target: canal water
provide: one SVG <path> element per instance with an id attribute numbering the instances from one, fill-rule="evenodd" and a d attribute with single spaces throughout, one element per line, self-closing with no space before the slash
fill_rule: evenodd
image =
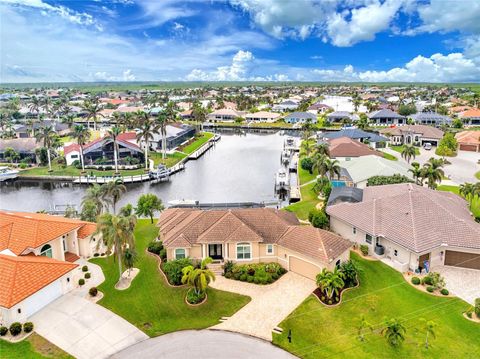
<path id="1" fill-rule="evenodd" d="M 274 184 L 275 174 L 281 166 L 280 157 L 285 138 L 281 132 L 257 132 L 221 131 L 222 138 L 213 148 L 206 152 L 200 159 L 186 162 L 186 169 L 172 176 L 170 182 L 157 183 L 145 182 L 137 184 L 127 185 L 128 192 L 120 200 L 120 206 L 129 203 L 135 205 L 139 196 L 145 193 L 155 193 L 166 205 L 170 200 L 186 199 L 209 203 L 216 202 L 257 202 L 277 200 L 274 191 Z M 18 180 L 0 185 L 0 208 L 18 211 L 29 211 L 50 210 L 55 205 L 75 205 L 79 208 L 83 196 L 88 186 L 46 181 L 26 181 Z"/>

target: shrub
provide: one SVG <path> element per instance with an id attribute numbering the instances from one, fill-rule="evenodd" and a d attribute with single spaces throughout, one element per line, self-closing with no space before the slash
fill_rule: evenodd
<path id="1" fill-rule="evenodd" d="M 360 249 L 361 253 L 365 256 L 368 255 L 369 251 L 369 247 L 366 245 L 360 245 Z"/>
<path id="2" fill-rule="evenodd" d="M 158 241 L 154 240 L 148 244 L 147 250 L 152 253 L 157 254 L 155 255 L 160 255 L 160 253 L 164 247 L 163 248 L 163 243 L 160 241 Z"/>
<path id="3" fill-rule="evenodd" d="M 468 315 L 466 316 L 471 319 L 472 317 L 473 312 L 472 309 L 470 309 L 464 314 Z"/>
<path id="4" fill-rule="evenodd" d="M 312 159 L 308 157 L 305 157 L 300 161 L 300 165 L 302 169 L 308 171 L 311 175 L 313 172 L 313 165 L 314 163 Z"/>
<path id="5" fill-rule="evenodd" d="M 367 184 L 368 187 L 375 186 L 391 184 L 408 183 L 414 182 L 407 177 L 403 175 L 397 174 L 395 174 L 391 176 L 374 176 L 368 179 Z"/>
<path id="6" fill-rule="evenodd" d="M 247 282 L 251 283 L 254 282 L 254 277 L 255 276 L 249 275 L 247 277 Z M 255 278 L 257 280 L 256 283 L 258 282 L 258 278 Z"/>
<path id="7" fill-rule="evenodd" d="M 8 328 L 4 326 L 1 326 L 0 329 L 0 336 L 5 336 L 8 332 Z"/>
<path id="8" fill-rule="evenodd" d="M 92 273 L 88 272 L 86 273 L 85 274 L 85 279 L 90 279 L 91 278 L 91 274 Z"/>
<path id="9" fill-rule="evenodd" d="M 82 168 L 80 160 L 76 160 L 72 162 L 72 166 L 78 169 L 81 169 Z"/>
<path id="10" fill-rule="evenodd" d="M 18 322 L 15 322 L 11 324 L 9 329 L 10 333 L 12 336 L 16 336 L 20 334 L 22 331 L 22 324 Z"/>
<path id="11" fill-rule="evenodd" d="M 186 298 L 188 303 L 193 304 L 197 304 L 204 300 L 206 294 L 204 293 L 197 294 L 194 290 L 190 289 L 191 290 L 187 291 Z"/>
<path id="12" fill-rule="evenodd" d="M 94 253 L 94 257 L 98 257 L 99 255 L 99 253 Z"/>
<path id="13" fill-rule="evenodd" d="M 445 288 L 442 288 L 440 292 L 441 294 L 446 296 L 449 295 L 449 291 Z"/>
<path id="14" fill-rule="evenodd" d="M 233 275 L 231 272 L 228 272 L 224 274 L 225 278 L 230 279 L 234 276 Z"/>
<path id="15" fill-rule="evenodd" d="M 85 281 L 82 277 L 81 279 L 79 279 L 78 283 L 81 287 L 82 286 L 85 284 Z"/>
<path id="16" fill-rule="evenodd" d="M 480 298 L 476 298 L 474 304 L 475 304 L 474 309 L 476 316 L 480 318 Z"/>
<path id="17" fill-rule="evenodd" d="M 24 169 L 27 168 L 28 165 L 25 163 L 20 163 L 19 166 L 20 169 Z"/>
<path id="18" fill-rule="evenodd" d="M 193 264 L 190 258 L 184 258 L 180 259 L 168 261 L 163 264 L 162 267 L 163 270 L 168 279 L 169 283 L 173 285 L 181 285 L 182 271 L 183 268 Z"/>
<path id="19" fill-rule="evenodd" d="M 427 276 L 422 279 L 422 284 L 430 286 L 432 286 L 433 283 L 432 278 L 433 277 Z"/>
<path id="20" fill-rule="evenodd" d="M 164 248 L 160 251 L 159 255 L 163 262 L 164 261 L 165 261 L 167 257 L 167 253 L 166 248 Z"/>
<path id="21" fill-rule="evenodd" d="M 426 289 L 428 292 L 433 293 L 436 288 L 432 286 L 428 286 Z"/>
<path id="22" fill-rule="evenodd" d="M 85 265 L 82 267 L 82 271 L 85 272 L 89 271 L 88 270 L 88 266 L 86 265 Z"/>
<path id="23" fill-rule="evenodd" d="M 324 210 L 320 210 L 315 209 L 311 211 L 310 212 L 308 218 L 309 221 L 314 227 L 324 229 L 328 229 L 329 225 L 329 220 L 327 215 Z"/>
<path id="24" fill-rule="evenodd" d="M 411 283 L 415 285 L 419 285 L 421 282 L 420 278 L 416 277 L 412 277 L 411 282 Z"/>
<path id="25" fill-rule="evenodd" d="M 23 330 L 25 333 L 29 333 L 33 331 L 34 327 L 34 324 L 31 322 L 25 322 L 23 325 Z"/>
<path id="26" fill-rule="evenodd" d="M 235 265 L 233 261 L 229 260 L 228 260 L 224 263 L 223 268 L 224 275 L 226 275 L 227 273 L 231 273 Z"/>
<path id="27" fill-rule="evenodd" d="M 247 274 L 243 274 L 241 275 L 240 276 L 240 280 L 242 281 L 246 281 L 248 277 Z"/>
<path id="28" fill-rule="evenodd" d="M 358 269 L 357 268 L 352 260 L 348 260 L 350 261 L 344 262 L 340 265 L 339 271 L 343 273 L 344 277 L 345 286 L 347 287 L 351 287 L 355 285 L 356 284 L 357 276 Z"/>
<path id="29" fill-rule="evenodd" d="M 89 295 L 93 297 L 97 296 L 98 292 L 98 289 L 95 287 L 91 287 L 89 290 Z"/>

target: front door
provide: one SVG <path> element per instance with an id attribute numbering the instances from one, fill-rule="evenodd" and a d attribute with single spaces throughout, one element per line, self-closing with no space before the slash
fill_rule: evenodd
<path id="1" fill-rule="evenodd" d="M 222 252 L 222 245 L 220 244 L 209 244 L 208 247 L 208 251 L 209 257 L 210 257 L 215 260 L 223 259 Z"/>
<path id="2" fill-rule="evenodd" d="M 429 271 L 430 253 L 426 253 L 428 254 L 421 255 L 419 258 L 419 265 L 420 269 L 425 269 L 428 271 Z"/>

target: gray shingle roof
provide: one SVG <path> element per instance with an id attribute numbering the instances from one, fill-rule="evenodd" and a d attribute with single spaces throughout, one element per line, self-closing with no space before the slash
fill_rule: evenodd
<path id="1" fill-rule="evenodd" d="M 373 119 L 380 118 L 395 118 L 402 119 L 405 117 L 389 109 L 382 109 L 370 114 L 369 113 L 369 118 Z"/>

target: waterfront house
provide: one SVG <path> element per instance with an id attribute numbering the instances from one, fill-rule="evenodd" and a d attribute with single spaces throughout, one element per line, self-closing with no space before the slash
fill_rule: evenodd
<path id="1" fill-rule="evenodd" d="M 451 125 L 452 120 L 449 116 L 443 115 L 433 112 L 420 112 L 407 116 L 410 118 L 418 125 L 431 125 L 436 127 L 440 127 L 442 125 Z"/>
<path id="2" fill-rule="evenodd" d="M 387 128 L 380 130 L 380 133 L 388 137 L 391 145 L 411 145 L 422 146 L 426 143 L 430 143 L 434 146 L 438 146 L 438 144 L 443 137 L 444 133 L 443 131 L 435 127 L 424 125 L 406 125 L 392 128 Z"/>
<path id="3" fill-rule="evenodd" d="M 374 148 L 380 148 L 384 147 L 389 138 L 384 137 L 372 132 L 368 132 L 360 129 L 343 129 L 339 131 L 329 132 L 319 132 L 317 136 L 321 141 L 329 140 L 337 138 L 345 137 L 365 143 Z"/>
<path id="4" fill-rule="evenodd" d="M 246 114 L 245 117 L 246 121 L 259 122 L 263 122 L 272 123 L 278 120 L 281 116 L 280 114 L 272 112 L 264 111 L 258 111 L 260 112 L 250 113 Z"/>
<path id="5" fill-rule="evenodd" d="M 368 115 L 371 121 L 376 125 L 401 125 L 406 124 L 406 118 L 403 116 L 389 109 L 382 109 Z"/>
<path id="6" fill-rule="evenodd" d="M 9 325 L 14 321 L 24 322 L 32 315 L 62 295 L 74 288 L 74 271 L 78 265 L 74 263 L 81 257 L 88 258 L 98 251 L 105 251 L 104 246 L 98 244 L 100 239 L 94 235 L 97 224 L 78 220 L 44 214 L 0 211 L 0 325 Z"/>
<path id="7" fill-rule="evenodd" d="M 341 137 L 332 139 L 327 142 L 329 147 L 329 154 L 330 158 L 335 159 L 340 161 L 349 160 L 353 158 L 364 156 L 373 155 L 383 157 L 383 153 L 373 149 L 369 146 L 358 141 L 352 139 L 348 137 Z"/>
<path id="8" fill-rule="evenodd" d="M 459 118 L 463 121 L 465 126 L 479 126 L 480 124 L 480 109 L 476 108 L 472 108 L 472 109 L 467 110 L 459 114 Z"/>
<path id="9" fill-rule="evenodd" d="M 480 152 L 480 131 L 461 131 L 456 134 L 455 137 L 457 141 L 459 148 L 459 150 L 467 151 Z"/>
<path id="10" fill-rule="evenodd" d="M 286 123 L 295 124 L 312 123 L 312 124 L 317 122 L 317 116 L 311 113 L 307 112 L 294 112 L 284 117 L 284 119 Z"/>
<path id="11" fill-rule="evenodd" d="M 198 260 L 208 257 L 220 262 L 229 260 L 240 263 L 277 262 L 286 269 L 312 279 L 324 268 L 332 269 L 337 265 L 349 259 L 350 242 L 330 232 L 301 224 L 293 213 L 267 208 L 239 209 L 204 210 L 185 208 L 171 208 L 162 212 L 157 225 L 160 229 L 159 236 L 167 250 L 167 260 L 189 257 Z"/>
<path id="12" fill-rule="evenodd" d="M 40 142 L 39 144 L 35 138 L 30 137 L 28 138 L 0 139 L 0 159 L 4 162 L 9 162 L 5 158 L 5 153 L 6 149 L 11 148 L 15 150 L 15 152 L 19 154 L 19 160 L 27 160 L 27 162 L 35 163 L 37 160 L 36 154 L 36 150 L 42 147 Z"/>
<path id="13" fill-rule="evenodd" d="M 314 114 L 314 115 L 323 114 L 329 111 L 333 111 L 333 108 L 325 104 L 316 102 L 318 103 L 316 103 L 312 105 L 307 108 L 307 112 Z"/>
<path id="14" fill-rule="evenodd" d="M 195 127 L 185 124 L 181 124 L 180 123 L 176 124 L 166 125 L 166 146 L 167 150 L 172 150 L 177 147 L 191 139 L 195 136 L 196 131 Z M 152 140 L 149 141 L 149 147 L 155 151 L 162 151 L 162 135 L 159 133 L 154 133 Z"/>
<path id="15" fill-rule="evenodd" d="M 330 122 L 341 122 L 346 121 L 351 122 L 358 121 L 359 117 L 355 114 L 353 114 L 347 111 L 336 111 L 329 113 L 327 116 L 327 120 Z"/>
<path id="16" fill-rule="evenodd" d="M 207 121 L 212 122 L 233 122 L 238 118 L 242 118 L 242 113 L 232 109 L 223 108 L 214 111 L 211 113 L 207 115 Z"/>
<path id="17" fill-rule="evenodd" d="M 436 266 L 447 265 L 480 270 L 480 224 L 474 220 L 464 199 L 452 193 L 433 190 L 409 183 L 369 187 L 364 189 L 361 201 L 354 203 L 343 202 L 328 206 L 326 210 L 330 217 L 330 227 L 334 232 L 359 245 L 368 245 L 370 254 L 402 272 L 419 270 L 426 268 L 434 270 Z"/>
<path id="18" fill-rule="evenodd" d="M 290 100 L 286 100 L 278 104 L 275 104 L 272 108 L 273 111 L 281 112 L 290 111 L 296 110 L 298 106 L 298 102 Z"/>

